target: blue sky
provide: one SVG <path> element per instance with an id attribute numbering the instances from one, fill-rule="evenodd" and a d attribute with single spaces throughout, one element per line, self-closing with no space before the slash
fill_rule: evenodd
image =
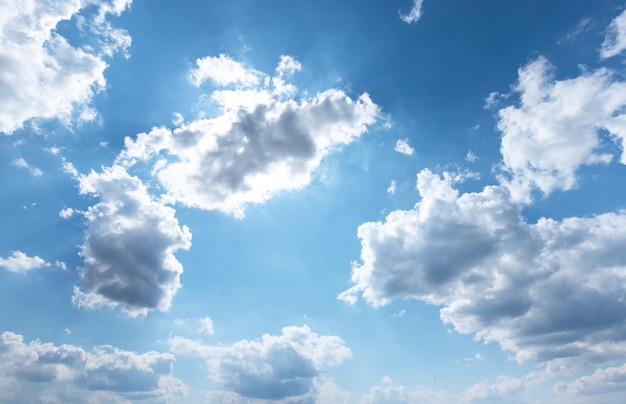
<path id="1" fill-rule="evenodd" d="M 155 0 L 11 0 L 0 3 L 0 161 L 2 230 L 0 242 L 0 402 L 301 403 L 618 402 L 626 391 L 626 193 L 622 185 L 626 172 L 626 4 L 619 0 L 575 1 L 331 0 L 174 2 Z"/>

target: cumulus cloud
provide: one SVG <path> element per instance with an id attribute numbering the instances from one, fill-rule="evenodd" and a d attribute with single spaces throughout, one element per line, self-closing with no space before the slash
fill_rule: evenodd
<path id="1" fill-rule="evenodd" d="M 626 365 L 597 370 L 591 375 L 581 377 L 569 383 L 560 383 L 555 386 L 555 391 L 579 398 L 588 397 L 597 402 L 617 402 L 623 397 L 626 390 Z M 615 400 L 608 400 L 611 396 Z"/>
<path id="2" fill-rule="evenodd" d="M 153 173 L 168 192 L 168 199 L 193 207 L 210 210 L 220 210 L 242 218 L 247 204 L 264 202 L 280 191 L 300 189 L 310 183 L 312 174 L 324 157 L 341 146 L 348 144 L 367 131 L 367 127 L 377 120 L 379 110 L 366 93 L 354 100 L 338 89 L 329 89 L 314 96 L 297 100 L 289 96 L 294 89 L 280 79 L 266 76 L 258 86 L 252 78 L 260 75 L 221 54 L 218 58 L 204 58 L 220 68 L 194 70 L 193 77 L 211 77 L 219 84 L 240 83 L 241 88 L 216 90 L 211 95 L 212 100 L 218 104 L 222 114 L 213 118 L 201 118 L 185 124 L 173 130 L 161 127 L 125 140 L 125 148 L 118 158 L 118 162 L 128 167 L 140 161 L 154 160 Z M 281 74 L 298 70 L 300 65 L 292 58 L 283 56 L 277 70 Z M 232 67 L 228 69 L 220 67 L 222 63 Z"/>
<path id="3" fill-rule="evenodd" d="M 26 344 L 21 335 L 10 332 L 5 332 L 0 335 L 0 384 L 7 387 L 3 392 L 3 399 L 13 402 L 42 402 L 43 398 L 50 400 L 45 402 L 86 402 L 86 398 L 93 398 L 95 392 L 110 393 L 108 402 L 116 402 L 126 399 L 171 399 L 186 394 L 188 387 L 171 375 L 175 356 L 169 353 L 148 352 L 141 354 L 123 350 L 109 346 L 97 346 L 90 352 L 73 345 L 63 345 L 59 346 L 49 343 L 43 343 L 37 340 Z"/>
<path id="4" fill-rule="evenodd" d="M 425 403 L 451 403 L 458 402 L 458 400 L 453 400 L 450 394 L 444 391 L 440 390 L 439 391 L 420 386 L 413 389 L 408 388 L 402 385 L 389 385 L 394 383 L 390 380 L 383 380 L 384 385 L 380 386 L 375 386 L 367 393 L 362 396 L 360 402 L 362 404 L 402 404 Z"/>
<path id="5" fill-rule="evenodd" d="M 219 85 L 224 86 L 235 84 L 242 84 L 246 86 L 252 86 L 258 84 L 262 76 L 261 72 L 251 69 L 246 68 L 243 64 L 232 59 L 231 57 L 224 54 L 214 57 L 210 56 L 196 59 L 196 67 L 189 72 L 189 79 L 194 85 L 199 86 L 209 79 Z"/>
<path id="6" fill-rule="evenodd" d="M 409 144 L 407 139 L 398 139 L 396 142 L 394 149 L 397 152 L 407 155 L 413 155 L 415 151 Z"/>
<path id="7" fill-rule="evenodd" d="M 57 118 L 67 124 L 73 119 L 81 120 L 94 118 L 95 114 L 90 105 L 94 94 L 103 89 L 106 83 L 103 73 L 107 65 L 103 57 L 130 45 L 130 38 L 124 31 L 112 28 L 107 18 L 113 11 L 122 12 L 130 1 L 105 1 L 98 5 L 99 9 L 98 17 L 88 19 L 84 17 L 76 18 L 80 23 L 78 28 L 87 28 L 84 47 L 74 47 L 55 29 L 60 22 L 70 20 L 93 2 L 77 0 L 50 1 L 38 0 L 23 1 L 9 0 L 3 7 L 0 19 L 0 41 L 3 45 L 0 49 L 0 97 L 3 107 L 0 113 L 0 132 L 11 134 L 29 120 L 35 118 Z"/>
<path id="8" fill-rule="evenodd" d="M 465 391 L 463 395 L 463 399 L 470 402 L 483 401 L 492 401 L 496 402 L 501 401 L 507 401 L 516 400 L 521 392 L 522 393 L 526 385 L 525 380 L 523 379 L 500 376 L 498 379 L 497 383 L 492 384 L 484 383 L 475 384 Z"/>
<path id="9" fill-rule="evenodd" d="M 413 0 L 413 4 L 411 10 L 406 14 L 401 14 L 400 17 L 403 21 L 410 24 L 419 21 L 422 15 L 422 7 L 424 0 Z"/>
<path id="10" fill-rule="evenodd" d="M 120 166 L 106 168 L 100 173 L 93 172 L 79 177 L 80 194 L 96 195 L 101 201 L 83 213 L 86 220 L 87 227 L 80 253 L 84 260 L 84 265 L 80 270 L 80 280 L 85 291 L 75 288 L 73 301 L 78 305 L 89 308 L 100 305 L 120 305 L 128 315 L 146 314 L 148 310 L 156 309 L 164 311 L 169 309 L 173 297 L 180 286 L 180 276 L 183 271 L 182 265 L 174 256 L 175 251 L 188 249 L 191 244 L 191 233 L 186 226 L 180 227 L 175 216 L 175 210 L 153 200 L 140 180 L 131 176 Z"/>
<path id="11" fill-rule="evenodd" d="M 626 83 L 617 79 L 610 70 L 604 69 L 588 72 L 572 79 L 554 80 L 553 68 L 545 58 L 539 57 L 519 70 L 519 80 L 514 90 L 520 95 L 520 105 L 500 109 L 498 127 L 502 134 L 501 152 L 503 173 L 500 178 L 501 182 L 511 193 L 515 201 L 531 203 L 531 192 L 536 189 L 547 195 L 556 190 L 567 190 L 576 186 L 576 172 L 583 165 L 611 162 L 614 156 L 603 149 L 602 132 L 609 132 L 611 137 L 604 142 L 619 142 L 623 147 L 623 141 L 626 136 L 626 116 L 623 112 L 626 105 Z M 621 162 L 626 164 L 626 154 L 622 151 Z"/>
<path id="12" fill-rule="evenodd" d="M 307 326 L 300 327 L 285 327 L 279 336 L 264 334 L 261 339 L 253 341 L 243 340 L 228 346 L 210 346 L 181 337 L 174 337 L 169 340 L 171 351 L 179 355 L 199 357 L 206 359 L 209 376 L 213 381 L 245 399 L 284 400 L 304 397 L 313 394 L 317 387 L 320 375 L 326 368 L 338 365 L 346 359 L 351 358 L 352 353 L 345 345 L 343 340 L 336 336 L 321 336 L 315 333 Z"/>
<path id="13" fill-rule="evenodd" d="M 441 319 L 463 334 L 472 334 L 486 342 L 497 342 L 505 350 L 513 351 L 520 363 L 545 363 L 551 371 L 557 372 L 595 365 L 626 356 L 626 340 L 622 337 L 626 324 L 626 256 L 622 247 L 626 241 L 626 212 L 611 213 L 585 218 L 571 217 L 560 221 L 544 218 L 529 224 L 521 217 L 519 205 L 512 202 L 506 190 L 497 186 L 485 187 L 481 192 L 460 194 L 453 186 L 454 176 L 447 174 L 440 176 L 424 169 L 418 176 L 417 186 L 421 199 L 412 210 L 400 210 L 389 213 L 384 222 L 363 223 L 357 230 L 362 243 L 361 262 L 353 264 L 352 279 L 354 286 L 338 297 L 353 304 L 360 295 L 373 306 L 384 305 L 395 299 L 411 298 L 441 306 Z"/>
<path id="14" fill-rule="evenodd" d="M 600 53 L 602 58 L 608 58 L 613 57 L 621 53 L 626 47 L 626 9 L 610 23 L 607 34 L 601 48 Z"/>
<path id="15" fill-rule="evenodd" d="M 37 256 L 33 256 L 31 257 L 22 252 L 18 250 L 19 251 L 13 251 L 11 255 L 7 258 L 0 257 L 0 267 L 4 267 L 6 269 L 11 272 L 19 272 L 23 273 L 31 270 L 51 266 L 45 260 Z"/>

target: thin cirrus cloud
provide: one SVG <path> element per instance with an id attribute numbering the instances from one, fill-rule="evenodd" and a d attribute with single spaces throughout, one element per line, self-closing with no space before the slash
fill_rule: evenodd
<path id="1" fill-rule="evenodd" d="M 143 183 L 136 177 L 131 176 L 121 166 L 112 166 L 99 173 L 93 172 L 78 177 L 80 192 L 98 197 L 101 201 L 83 212 L 87 226 L 80 253 L 85 263 L 80 270 L 81 288 L 75 287 L 73 300 L 78 306 L 88 308 L 120 305 L 126 313 L 132 316 L 143 314 L 155 309 L 165 311 L 169 309 L 173 297 L 180 286 L 180 277 L 183 271 L 182 264 L 173 256 L 176 251 L 189 249 L 191 245 L 191 233 L 186 226 L 179 226 L 174 209 L 153 200 Z"/>
<path id="2" fill-rule="evenodd" d="M 58 346 L 51 343 L 43 343 L 37 340 L 25 344 L 23 336 L 12 332 L 5 332 L 0 335 L 0 384 L 3 402 L 20 402 L 27 396 L 31 402 L 58 402 L 59 398 L 65 402 L 85 402 L 95 399 L 108 402 L 121 402 L 125 400 L 142 399 L 166 400 L 185 395 L 189 389 L 184 383 L 171 375 L 175 358 L 173 354 L 153 352 L 139 353 L 126 351 L 110 346 L 99 346 L 87 351 L 80 347 L 66 344 Z"/>
<path id="3" fill-rule="evenodd" d="M 216 383 L 232 393 L 225 394 L 239 401 L 247 399 L 272 400 L 282 400 L 291 399 L 302 400 L 315 394 L 322 372 L 329 367 L 335 366 L 352 357 L 352 353 L 341 338 L 334 336 L 321 336 L 314 332 L 307 326 L 297 327 L 284 327 L 280 335 L 264 334 L 261 339 L 251 341 L 243 340 L 228 346 L 211 346 L 182 337 L 173 337 L 169 339 L 170 350 L 177 355 L 203 358 L 206 362 L 209 377 Z M 217 395 L 224 396 L 225 392 Z"/>
<path id="4" fill-rule="evenodd" d="M 602 58 L 608 58 L 616 56 L 626 49 L 626 9 L 610 23 L 607 34 L 601 48 L 600 54 Z"/>
<path id="5" fill-rule="evenodd" d="M 156 160 L 152 172 L 167 191 L 168 200 L 207 210 L 219 210 L 243 218 L 246 205 L 263 203 L 280 191 L 300 189 L 310 183 L 312 174 L 326 155 L 353 141 L 366 132 L 369 126 L 375 123 L 379 115 L 379 108 L 366 93 L 353 100 L 340 89 L 329 89 L 310 97 L 298 99 L 292 97 L 295 87 L 283 79 L 301 69 L 301 64 L 289 56 L 283 56 L 276 70 L 278 76 L 271 77 L 250 69 L 224 55 L 197 60 L 198 64 L 190 76 L 193 83 L 199 85 L 209 79 L 219 86 L 232 86 L 212 91 L 210 98 L 220 107 L 221 114 L 213 118 L 200 118 L 172 130 L 161 127 L 125 140 L 125 148 L 118 157 L 117 162 L 129 168 L 141 161 Z"/>
<path id="6" fill-rule="evenodd" d="M 99 11 L 96 18 L 80 17 L 91 34 L 85 36 L 85 45 L 81 47 L 71 45 L 56 29 L 59 23 L 79 16 L 81 11 L 93 3 L 88 1 L 26 2 L 11 0 L 3 8 L 3 14 L 0 18 L 0 58 L 3 62 L 0 71 L 0 91 L 3 108 L 0 112 L 0 131 L 9 135 L 21 128 L 29 119 L 58 119 L 68 125 L 73 120 L 92 120 L 97 114 L 90 105 L 94 95 L 105 87 L 106 83 L 103 73 L 107 66 L 104 58 L 120 50 L 125 50 L 130 44 L 130 38 L 126 32 L 112 27 L 107 18 L 111 15 L 118 15 L 130 5 L 130 1 L 106 1 L 97 6 Z"/>

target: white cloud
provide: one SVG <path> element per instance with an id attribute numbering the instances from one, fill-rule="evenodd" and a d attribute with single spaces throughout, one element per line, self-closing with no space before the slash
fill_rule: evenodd
<path id="1" fill-rule="evenodd" d="M 415 151 L 409 144 L 407 139 L 398 139 L 396 142 L 394 149 L 397 152 L 407 155 L 413 155 Z"/>
<path id="2" fill-rule="evenodd" d="M 59 216 L 64 219 L 66 219 L 70 218 L 76 213 L 78 213 L 71 208 L 65 208 L 60 211 L 59 212 Z"/>
<path id="3" fill-rule="evenodd" d="M 370 391 L 362 396 L 360 402 L 362 404 L 403 404 L 426 403 L 455 403 L 459 400 L 453 400 L 450 394 L 441 390 L 437 391 L 426 387 L 420 386 L 410 389 L 402 385 L 389 385 L 393 382 L 388 378 L 383 378 L 383 386 L 376 386 L 370 389 Z"/>
<path id="4" fill-rule="evenodd" d="M 0 41 L 3 45 L 0 49 L 0 97 L 3 107 L 0 113 L 0 131 L 9 134 L 22 127 L 25 122 L 34 118 L 57 118 L 67 124 L 74 118 L 78 119 L 96 116 L 90 106 L 93 95 L 105 87 L 104 71 L 107 66 L 102 56 L 127 47 L 131 40 L 124 31 L 113 29 L 106 18 L 108 12 L 103 12 L 101 17 L 91 20 L 78 18 L 92 35 L 91 40 L 96 42 L 80 48 L 71 45 L 55 29 L 61 21 L 68 21 L 92 1 L 68 0 L 51 2 L 40 0 L 19 1 L 9 0 L 3 7 L 0 19 Z M 111 4 L 103 1 L 100 10 Z"/>
<path id="5" fill-rule="evenodd" d="M 281 55 L 281 58 L 277 67 L 276 68 L 276 72 L 280 78 L 284 75 L 290 75 L 302 69 L 302 65 L 296 59 L 289 55 Z"/>
<path id="6" fill-rule="evenodd" d="M 608 58 L 613 57 L 621 53 L 626 47 L 626 9 L 610 23 L 607 34 L 601 48 L 600 54 L 602 58 Z"/>
<path id="7" fill-rule="evenodd" d="M 396 181 L 394 180 L 392 180 L 388 188 L 387 189 L 387 193 L 391 195 L 394 195 L 396 191 Z"/>
<path id="8" fill-rule="evenodd" d="M 519 93 L 521 105 L 505 107 L 499 111 L 498 127 L 502 134 L 501 152 L 503 157 L 501 182 L 511 193 L 515 201 L 531 202 L 531 192 L 536 189 L 547 195 L 556 190 L 567 190 L 576 186 L 576 173 L 579 167 L 585 165 L 611 162 L 613 155 L 602 150 L 601 131 L 608 131 L 612 133 L 611 141 L 622 142 L 626 135 L 626 117 L 623 111 L 626 106 L 626 83 L 615 78 L 609 70 L 601 69 L 566 80 L 555 80 L 552 74 L 553 68 L 544 57 L 540 57 L 519 70 L 519 81 L 514 89 Z M 626 153 L 622 153 L 621 161 L 626 164 Z"/>
<path id="9" fill-rule="evenodd" d="M 200 327 L 199 331 L 204 334 L 211 336 L 214 335 L 214 325 L 212 319 L 208 317 L 205 317 L 199 321 L 200 323 Z"/>
<path id="10" fill-rule="evenodd" d="M 590 397 L 596 402 L 619 402 L 626 392 L 626 365 L 619 367 L 612 367 L 604 369 L 598 369 L 591 375 L 581 377 L 569 383 L 558 383 L 555 387 L 555 391 L 579 398 L 585 397 Z"/>
<path id="11" fill-rule="evenodd" d="M 20 168 L 28 170 L 32 175 L 36 177 L 40 177 L 43 173 L 42 172 L 39 168 L 33 167 L 24 159 L 20 158 L 13 161 L 12 164 L 17 167 Z"/>
<path id="12" fill-rule="evenodd" d="M 80 271 L 81 283 L 86 292 L 75 288 L 74 301 L 77 305 L 88 308 L 100 305 L 121 305 L 125 312 L 131 315 L 146 314 L 150 309 L 168 310 L 175 293 L 180 287 L 180 276 L 184 270 L 173 254 L 178 250 L 187 250 L 191 244 L 191 234 L 186 226 L 180 227 L 175 216 L 175 210 L 153 200 L 140 180 L 131 176 L 121 166 L 112 166 L 99 173 L 93 172 L 79 177 L 80 193 L 96 195 L 101 201 L 83 213 L 87 221 L 87 227 L 80 253 L 84 260 L 84 266 Z"/>
<path id="13" fill-rule="evenodd" d="M 48 267 L 51 265 L 41 258 L 37 256 L 31 257 L 20 251 L 13 251 L 11 255 L 7 259 L 0 257 L 0 266 L 5 268 L 11 272 L 20 272 L 24 273 L 30 270 L 37 269 L 44 267 Z"/>
<path id="14" fill-rule="evenodd" d="M 215 57 L 208 56 L 204 58 L 200 58 L 196 60 L 196 67 L 189 72 L 189 79 L 194 85 L 199 86 L 209 79 L 221 86 L 226 86 L 234 84 L 241 84 L 245 86 L 254 86 L 258 84 L 262 76 L 261 73 L 255 70 L 246 68 L 243 64 L 232 59 L 231 57 L 221 53 L 219 56 Z"/>
<path id="15" fill-rule="evenodd" d="M 491 92 L 485 99 L 485 104 L 483 105 L 483 109 L 489 109 L 498 104 L 499 102 L 498 98 L 504 97 L 502 95 L 497 92 Z"/>
<path id="16" fill-rule="evenodd" d="M 520 393 L 522 393 L 526 385 L 526 381 L 523 379 L 500 376 L 497 383 L 492 384 L 484 383 L 475 384 L 465 391 L 462 398 L 470 402 L 483 401 L 492 401 L 499 402 L 506 401 L 508 402 L 513 401 L 518 402 Z"/>
<path id="17" fill-rule="evenodd" d="M 413 4 L 411 10 L 406 14 L 401 14 L 400 17 L 404 22 L 409 23 L 413 23 L 418 22 L 422 15 L 422 7 L 424 0 L 413 0 Z"/>
<path id="18" fill-rule="evenodd" d="M 230 346 L 208 346 L 199 342 L 180 337 L 174 337 L 169 340 L 171 351 L 179 355 L 200 357 L 206 360 L 209 377 L 216 383 L 245 398 L 272 400 L 300 398 L 314 393 L 319 376 L 326 368 L 338 365 L 352 356 L 350 349 L 346 347 L 342 339 L 335 336 L 320 336 L 306 326 L 301 327 L 284 327 L 280 336 L 266 334 L 259 340 L 252 341 L 244 340 L 237 342 Z"/>
<path id="19" fill-rule="evenodd" d="M 97 346 L 90 353 L 79 347 L 68 345 L 58 346 L 36 340 L 26 344 L 21 335 L 10 332 L 5 332 L 0 335 L 0 385 L 6 384 L 9 388 L 3 392 L 3 398 L 11 402 L 18 399 L 22 402 L 42 402 L 43 398 L 54 398 L 54 402 L 65 402 L 68 398 L 73 402 L 86 402 L 87 398 L 93 398 L 98 392 L 109 393 L 107 402 L 118 402 L 125 399 L 174 399 L 187 393 L 187 388 L 182 382 L 171 375 L 175 357 L 168 353 L 149 352 L 141 354 L 122 350 L 109 346 Z"/>
<path id="20" fill-rule="evenodd" d="M 168 199 L 193 207 L 210 210 L 216 209 L 242 217 L 247 204 L 264 202 L 280 191 L 300 189 L 310 183 L 312 174 L 325 156 L 342 146 L 351 142 L 367 131 L 367 126 L 375 122 L 380 110 L 365 93 L 354 101 L 341 90 L 332 89 L 319 93 L 314 97 L 297 100 L 285 97 L 286 84 L 271 88 L 271 81 L 267 75 L 262 86 L 252 89 L 221 90 L 212 92 L 211 97 L 222 109 L 222 114 L 214 118 L 200 118 L 173 130 L 156 128 L 149 132 L 140 134 L 134 139 L 126 138 L 125 147 L 117 161 L 129 167 L 141 160 L 145 161 L 156 158 L 153 173 L 168 192 Z M 205 58 L 205 60 L 223 60 L 240 65 L 221 54 L 219 58 Z M 287 69 L 294 61 L 286 62 L 283 56 L 281 69 Z M 238 81 L 245 80 L 248 74 L 237 73 Z"/>
<path id="21" fill-rule="evenodd" d="M 468 151 L 466 155 L 465 160 L 472 163 L 479 159 L 478 158 L 472 151 Z"/>
<path id="22" fill-rule="evenodd" d="M 496 186 L 485 187 L 482 192 L 461 194 L 452 186 L 454 177 L 449 175 L 439 176 L 425 169 L 418 176 L 417 187 L 422 198 L 412 210 L 391 212 L 384 221 L 359 225 L 358 234 L 362 244 L 361 263 L 353 263 L 352 279 L 354 286 L 338 297 L 353 304 L 360 295 L 373 306 L 385 305 L 393 300 L 411 298 L 442 306 L 440 313 L 442 320 L 464 334 L 473 334 L 486 342 L 498 342 L 503 349 L 515 352 L 519 363 L 545 363 L 552 372 L 568 371 L 626 357 L 626 342 L 620 333 L 626 326 L 626 257 L 623 246 L 626 241 L 626 212 L 610 213 L 587 218 L 567 218 L 560 221 L 543 218 L 531 225 L 520 217 L 521 207 L 510 200 L 506 190 Z"/>

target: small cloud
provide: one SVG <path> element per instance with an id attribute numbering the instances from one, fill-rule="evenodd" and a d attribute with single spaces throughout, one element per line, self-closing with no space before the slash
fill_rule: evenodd
<path id="1" fill-rule="evenodd" d="M 69 328 L 65 328 L 64 331 L 64 332 L 66 335 L 70 335 L 71 334 L 71 330 Z"/>
<path id="2" fill-rule="evenodd" d="M 64 219 L 67 219 L 73 216 L 76 212 L 71 208 L 64 208 L 59 212 L 59 216 Z"/>
<path id="3" fill-rule="evenodd" d="M 67 271 L 67 265 L 62 261 L 57 260 L 54 264 L 55 266 L 56 267 L 64 271 Z"/>
<path id="4" fill-rule="evenodd" d="M 53 155 L 59 155 L 61 151 L 63 149 L 55 146 L 51 146 L 53 147 L 45 148 L 44 147 L 44 151 Z"/>
<path id="5" fill-rule="evenodd" d="M 199 331 L 204 334 L 211 336 L 214 335 L 214 326 L 213 322 L 210 317 L 206 317 L 200 320 L 200 327 Z"/>
<path id="6" fill-rule="evenodd" d="M 393 384 L 394 382 L 389 376 L 385 376 L 381 378 L 381 382 L 384 384 L 389 385 Z"/>
<path id="7" fill-rule="evenodd" d="M 28 164 L 25 159 L 21 158 L 13 161 L 12 164 L 17 167 L 29 170 L 32 175 L 36 177 L 40 177 L 42 175 L 42 171 L 39 168 L 33 167 Z"/>
<path id="8" fill-rule="evenodd" d="M 468 151 L 467 156 L 466 154 L 465 160 L 472 163 L 475 162 L 478 158 L 472 151 Z"/>
<path id="9" fill-rule="evenodd" d="M 172 115 L 174 115 L 174 120 L 173 118 L 172 122 L 175 126 L 179 126 L 183 124 L 184 122 L 184 118 L 182 114 L 178 112 L 176 112 Z"/>
<path id="10" fill-rule="evenodd" d="M 108 146 L 108 142 L 104 141 L 100 141 L 102 142 L 99 142 L 99 146 L 103 148 L 109 147 Z"/>
<path id="11" fill-rule="evenodd" d="M 407 310 L 403 309 L 398 312 L 390 316 L 390 318 L 401 318 L 405 315 L 406 311 Z"/>
<path id="12" fill-rule="evenodd" d="M 390 185 L 387 190 L 387 193 L 391 195 L 394 195 L 396 191 L 396 181 L 394 180 L 392 180 Z"/>
<path id="13" fill-rule="evenodd" d="M 28 271 L 33 269 L 37 269 L 43 267 L 48 267 L 51 265 L 41 258 L 37 256 L 29 257 L 24 253 L 17 250 L 13 251 L 11 256 L 5 259 L 5 258 L 0 257 L 0 266 L 5 268 L 11 272 L 19 272 L 24 273 Z"/>
<path id="14" fill-rule="evenodd" d="M 281 55 L 281 57 L 278 66 L 276 67 L 276 71 L 279 77 L 281 77 L 284 75 L 290 75 L 302 69 L 302 65 L 296 59 L 291 56 L 287 55 Z"/>
<path id="15" fill-rule="evenodd" d="M 480 124 L 477 124 L 473 126 L 470 129 L 473 131 L 475 131 L 479 129 L 480 128 Z"/>
<path id="16" fill-rule="evenodd" d="M 413 155 L 415 151 L 409 144 L 407 139 L 398 139 L 395 145 L 395 146 L 394 150 L 400 153 L 407 155 Z"/>
<path id="17" fill-rule="evenodd" d="M 494 106 L 499 102 L 497 98 L 501 95 L 497 92 L 491 92 L 485 99 L 485 103 L 483 107 L 483 109 L 489 109 Z"/>
<path id="18" fill-rule="evenodd" d="M 422 15 L 422 11 L 421 11 L 424 0 L 413 0 L 413 5 L 410 11 L 406 14 L 400 14 L 400 19 L 406 23 L 415 23 L 420 19 Z"/>

